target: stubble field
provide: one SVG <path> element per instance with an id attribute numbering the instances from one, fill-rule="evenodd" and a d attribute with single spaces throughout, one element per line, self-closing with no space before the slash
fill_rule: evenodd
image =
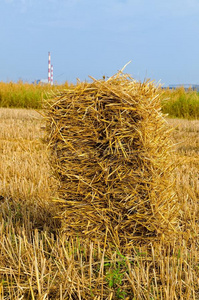
<path id="1" fill-rule="evenodd" d="M 22 109 L 12 109 L 0 108 L 0 115 L 0 267 L 0 299 L 128 299 L 164 299 L 169 300 L 176 299 L 199 299 L 199 242 L 198 238 L 199 230 L 199 120 L 192 120 L 168 119 L 169 124 L 175 128 L 172 134 L 176 147 L 177 155 L 175 175 L 176 179 L 176 191 L 178 196 L 180 210 L 179 231 L 169 244 L 166 239 L 139 248 L 135 247 L 133 253 L 126 258 L 117 252 L 113 253 L 107 249 L 101 249 L 98 244 L 82 241 L 77 238 L 69 239 L 61 228 L 61 220 L 55 217 L 60 214 L 60 209 L 55 200 L 58 183 L 52 174 L 48 161 L 48 150 L 43 140 L 45 132 L 45 123 L 43 118 L 37 111 Z"/>

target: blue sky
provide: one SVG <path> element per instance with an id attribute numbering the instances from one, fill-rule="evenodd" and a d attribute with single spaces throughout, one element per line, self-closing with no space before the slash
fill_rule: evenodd
<path id="1" fill-rule="evenodd" d="M 0 0 L 0 35 L 1 39 L 0 56 L 0 81 L 16 81 L 20 79 L 30 82 L 34 80 L 47 78 L 48 64 L 48 51 L 51 52 L 52 63 L 54 67 L 54 79 L 59 83 L 66 81 L 76 82 L 76 78 L 87 80 L 89 75 L 98 79 L 104 76 L 112 76 L 129 61 L 133 61 L 126 68 L 125 72 L 130 73 L 135 79 L 143 81 L 146 77 L 166 85 L 174 83 L 188 83 L 199 84 L 199 0 L 110 0 Z"/>

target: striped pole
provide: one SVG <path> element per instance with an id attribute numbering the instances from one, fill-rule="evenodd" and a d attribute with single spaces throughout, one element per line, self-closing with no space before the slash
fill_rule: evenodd
<path id="1" fill-rule="evenodd" d="M 51 56 L 49 51 L 48 54 L 48 83 L 51 83 Z"/>
<path id="2" fill-rule="evenodd" d="M 51 65 L 51 85 L 53 85 L 53 65 Z"/>

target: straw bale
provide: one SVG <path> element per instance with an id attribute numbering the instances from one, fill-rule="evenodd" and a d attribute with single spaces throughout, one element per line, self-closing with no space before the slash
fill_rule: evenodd
<path id="1" fill-rule="evenodd" d="M 98 80 L 92 79 L 92 83 L 80 83 L 75 86 L 64 91 L 49 101 L 47 112 L 47 138 L 51 152 L 51 163 L 60 182 L 59 199 L 63 206 L 62 220 L 64 229 L 70 234 L 92 238 L 96 237 L 101 240 L 108 239 L 112 244 L 121 245 L 125 242 L 130 244 L 134 241 L 150 240 L 155 237 L 175 232 L 177 211 L 176 197 L 173 188 L 174 183 L 172 177 L 173 166 L 172 162 L 173 150 L 169 130 L 161 111 L 159 96 L 159 90 L 153 82 L 137 82 L 128 75 L 120 72 L 107 80 Z"/>

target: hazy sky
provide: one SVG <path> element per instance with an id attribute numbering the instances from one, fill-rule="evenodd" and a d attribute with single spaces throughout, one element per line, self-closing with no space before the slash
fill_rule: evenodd
<path id="1" fill-rule="evenodd" d="M 54 79 L 60 83 L 65 81 L 76 82 L 76 78 L 87 80 L 89 75 L 98 79 L 104 76 L 112 76 L 129 61 L 133 61 L 127 67 L 125 72 L 131 74 L 135 79 L 142 80 L 149 78 L 166 85 L 174 83 L 188 83 L 199 84 L 199 0 L 64 0 L 0 0 L 0 81 L 16 81 L 20 79 L 30 82 L 34 80 L 47 78 L 48 64 L 48 51 L 51 52 L 52 63 L 54 67 Z"/>

